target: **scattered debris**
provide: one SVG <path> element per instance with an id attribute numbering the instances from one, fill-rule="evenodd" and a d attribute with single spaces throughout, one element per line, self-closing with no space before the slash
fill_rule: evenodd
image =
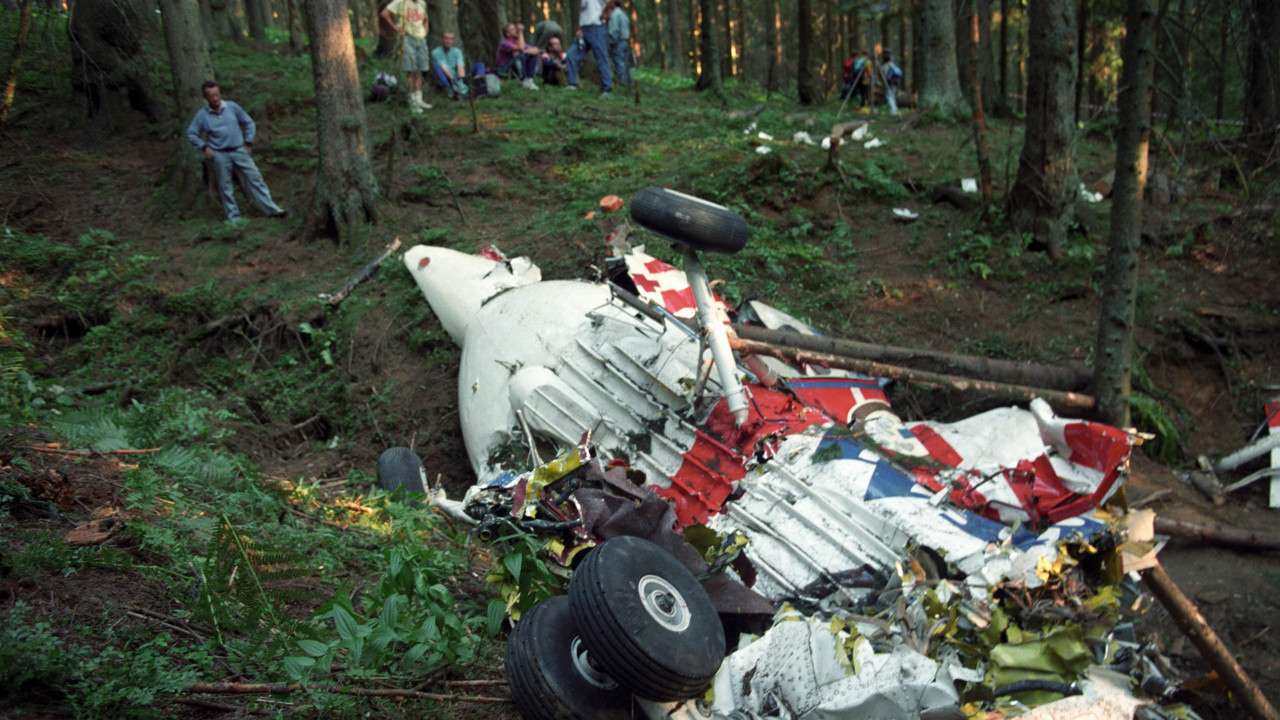
<path id="1" fill-rule="evenodd" d="M 802 143 L 810 145 L 815 145 L 815 142 L 810 135 L 810 134 L 804 131 L 798 131 L 793 136 L 792 142 L 798 144 Z"/>
<path id="2" fill-rule="evenodd" d="M 906 222 L 910 222 L 915 220 L 920 216 L 909 209 L 903 208 L 894 208 L 892 212 L 899 220 Z"/>
<path id="3" fill-rule="evenodd" d="M 599 203 L 601 210 L 607 213 L 611 213 L 623 208 L 624 202 L 619 196 L 613 195 L 609 195 L 602 198 Z"/>
<path id="4" fill-rule="evenodd" d="M 979 189 L 977 180 L 973 178 L 961 178 L 961 190 L 966 193 L 977 193 Z"/>
<path id="5" fill-rule="evenodd" d="M 952 423 L 906 422 L 892 412 L 882 374 L 851 372 L 813 351 L 781 355 L 745 337 L 748 328 L 818 337 L 804 322 L 756 300 L 732 310 L 710 292 L 693 247 L 735 252 L 745 240 L 723 241 L 735 229 L 723 208 L 663 190 L 669 213 L 631 214 L 640 226 L 684 244 L 688 275 L 626 244 L 612 243 L 607 282 L 546 281 L 527 258 L 491 261 L 436 247 L 414 246 L 404 261 L 448 332 L 464 348 L 459 369 L 459 410 L 467 451 L 479 481 L 455 507 L 484 539 L 514 528 L 537 537 L 564 574 L 594 546 L 620 536 L 645 537 L 662 547 L 698 577 L 725 621 L 733 650 L 716 673 L 713 711 L 765 718 L 812 718 L 849 714 L 909 718 L 961 718 L 961 705 L 1002 711 L 1039 706 L 1045 718 L 1078 717 L 1086 703 L 1123 718 L 1139 703 L 1151 655 L 1118 626 L 1125 571 L 1157 572 L 1154 512 L 1118 517 L 1098 508 L 1124 483 L 1130 448 L 1141 439 L 1114 427 L 1057 416 L 1040 398 Z M 710 717 L 693 707 L 643 705 L 655 717 Z M 740 355 L 705 357 L 721 331 Z M 653 616 L 678 621 L 662 591 L 653 596 Z M 513 616 L 530 598 L 504 588 Z M 737 411 L 730 403 L 735 389 L 748 399 Z"/>

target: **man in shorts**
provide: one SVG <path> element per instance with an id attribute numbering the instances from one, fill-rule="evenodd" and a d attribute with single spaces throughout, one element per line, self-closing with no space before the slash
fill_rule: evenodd
<path id="1" fill-rule="evenodd" d="M 414 113 L 421 114 L 432 107 L 422 99 L 423 75 L 431 71 L 431 59 L 427 39 L 429 24 L 425 3 L 421 0 L 392 0 L 380 13 L 382 18 L 403 41 L 401 71 L 406 73 L 406 82 L 409 93 L 409 104 Z"/>

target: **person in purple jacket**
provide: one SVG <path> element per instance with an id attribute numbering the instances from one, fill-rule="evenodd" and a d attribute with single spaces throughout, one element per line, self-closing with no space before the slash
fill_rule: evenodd
<path id="1" fill-rule="evenodd" d="M 239 169 L 247 180 L 252 195 L 264 214 L 278 218 L 287 217 L 288 213 L 273 201 L 269 190 L 252 157 L 252 148 L 256 132 L 255 124 L 248 114 L 236 103 L 222 99 L 218 85 L 211 80 L 202 84 L 202 91 L 208 105 L 198 111 L 187 129 L 187 137 L 194 147 L 212 160 L 225 213 L 229 221 L 236 222 L 241 219 L 233 191 L 234 170 Z"/>

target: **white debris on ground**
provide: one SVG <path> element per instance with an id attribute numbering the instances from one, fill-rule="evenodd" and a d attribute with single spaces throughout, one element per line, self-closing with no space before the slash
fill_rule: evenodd
<path id="1" fill-rule="evenodd" d="M 765 131 L 760 131 L 757 136 L 760 139 L 766 141 L 770 141 L 774 140 L 774 137 L 768 133 L 764 132 Z"/>
<path id="2" fill-rule="evenodd" d="M 875 138 L 863 144 L 865 149 L 872 149 L 883 146 L 884 142 L 879 138 Z"/>
<path id="3" fill-rule="evenodd" d="M 919 217 L 918 213 L 906 208 L 894 208 L 892 211 L 897 218 L 905 222 L 913 221 Z"/>
<path id="4" fill-rule="evenodd" d="M 772 150 L 769 146 L 758 146 L 755 151 L 756 153 L 761 155 L 765 155 L 769 154 Z"/>
<path id="5" fill-rule="evenodd" d="M 964 193 L 976 193 L 979 189 L 977 180 L 974 178 L 963 178 L 961 181 L 961 188 Z"/>
<path id="6" fill-rule="evenodd" d="M 1080 183 L 1080 196 L 1086 201 L 1090 203 L 1100 203 L 1103 199 L 1103 193 L 1090 191 L 1084 183 Z"/>
<path id="7" fill-rule="evenodd" d="M 816 143 L 808 133 L 804 131 L 799 131 L 794 134 L 792 140 L 793 143 L 798 144 L 802 143 L 810 145 L 815 145 Z"/>

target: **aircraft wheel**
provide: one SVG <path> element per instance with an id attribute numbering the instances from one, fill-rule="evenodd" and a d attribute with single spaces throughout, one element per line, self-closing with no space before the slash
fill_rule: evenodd
<path id="1" fill-rule="evenodd" d="M 598 669 L 576 633 L 567 597 L 559 596 L 548 599 L 528 610 L 509 635 L 504 656 L 504 666 L 513 697 L 525 718 L 533 720 L 630 720 L 632 700 L 631 692 Z"/>
<path id="2" fill-rule="evenodd" d="M 651 186 L 638 191 L 631 199 L 631 216 L 640 226 L 675 242 L 685 244 L 697 250 L 726 254 L 731 254 L 743 249 L 749 237 L 749 228 L 744 218 L 732 210 L 677 191 Z"/>
<path id="3" fill-rule="evenodd" d="M 377 478 L 379 486 L 384 490 L 391 491 L 402 488 L 409 492 L 426 493 L 425 471 L 419 458 L 413 451 L 406 447 L 399 446 L 387 449 L 380 456 L 377 465 Z"/>
<path id="4" fill-rule="evenodd" d="M 659 546 L 640 538 L 624 536 L 610 539 L 589 552 L 574 573 L 569 592 L 570 605 L 582 640 L 603 670 L 642 698 L 661 702 L 686 699 L 701 693 L 714 677 L 724 659 L 725 639 L 723 627 L 713 604 L 692 573 Z"/>

